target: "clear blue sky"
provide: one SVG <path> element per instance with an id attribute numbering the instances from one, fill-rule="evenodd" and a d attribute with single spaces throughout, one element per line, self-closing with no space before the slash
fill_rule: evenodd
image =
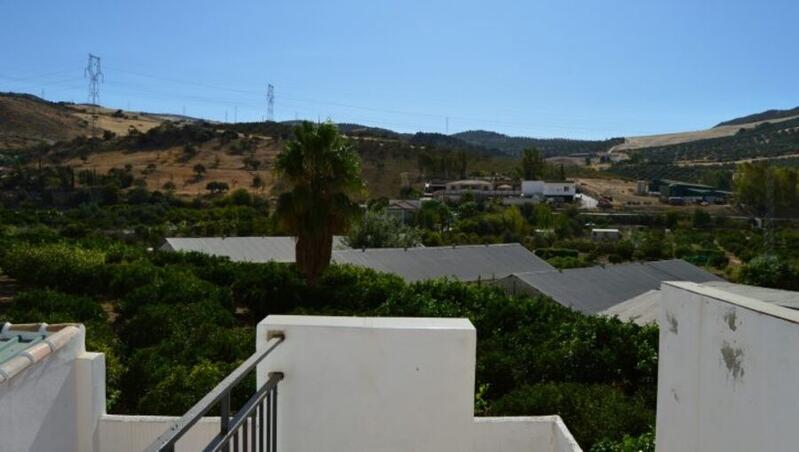
<path id="1" fill-rule="evenodd" d="M 594 138 L 701 129 L 728 118 L 774 108 L 799 106 L 799 58 L 797 54 L 799 1 L 686 1 L 612 0 L 580 1 L 366 0 L 222 1 L 0 0 L 0 91 L 27 91 L 54 100 L 86 101 L 87 92 L 83 71 L 89 51 L 102 57 L 105 81 L 101 88 L 101 104 L 144 111 L 181 113 L 218 120 L 259 120 L 266 115 L 266 83 L 276 86 L 275 119 L 331 119 L 338 122 L 356 122 L 410 132 L 419 130 L 443 132 L 449 116 L 449 132 L 480 128 L 524 136 Z"/>

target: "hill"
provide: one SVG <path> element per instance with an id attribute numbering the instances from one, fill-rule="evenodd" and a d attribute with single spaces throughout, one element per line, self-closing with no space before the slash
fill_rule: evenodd
<path id="1" fill-rule="evenodd" d="M 0 151 L 22 149 L 38 145 L 46 145 L 92 134 L 92 116 L 96 121 L 97 133 L 101 134 L 107 131 L 118 135 L 127 134 L 130 128 L 144 132 L 169 120 L 190 122 L 190 119 L 180 119 L 164 115 L 127 112 L 89 105 L 51 102 L 29 94 L 7 93 L 0 93 Z"/>
<path id="2" fill-rule="evenodd" d="M 746 124 L 756 122 L 769 121 L 791 118 L 799 116 L 799 107 L 786 110 L 779 110 L 775 109 L 734 119 L 719 123 L 716 127 L 730 126 Z"/>
<path id="3" fill-rule="evenodd" d="M 476 130 L 453 134 L 452 137 L 458 138 L 470 144 L 506 153 L 512 155 L 520 155 L 524 149 L 533 147 L 539 149 L 546 157 L 559 156 L 574 154 L 603 152 L 608 150 L 613 146 L 621 143 L 623 139 L 619 138 L 607 140 L 578 140 L 557 138 L 551 139 L 546 139 L 523 137 L 514 137 L 490 131 L 480 130 Z"/>
<path id="4" fill-rule="evenodd" d="M 635 152 L 644 160 L 661 163 L 674 162 L 691 163 L 698 164 L 708 162 L 732 162 L 746 159 L 768 157 L 780 157 L 799 153 L 799 117 L 782 119 L 770 122 L 749 123 L 747 127 L 731 126 L 724 126 L 724 128 L 735 128 L 737 132 L 725 136 L 693 140 L 686 142 L 645 147 Z M 750 124 L 756 124 L 753 128 Z"/>
<path id="5" fill-rule="evenodd" d="M 292 125 L 274 122 L 227 124 L 217 124 L 205 122 L 177 123 L 166 121 L 143 132 L 133 129 L 125 135 L 106 134 L 102 137 L 90 138 L 82 135 L 69 140 L 6 153 L 24 164 L 43 163 L 56 166 L 68 166 L 77 176 L 77 180 L 109 174 L 123 174 L 127 184 L 145 186 L 151 190 L 172 189 L 176 194 L 190 196 L 206 193 L 208 182 L 224 182 L 231 189 L 243 188 L 256 193 L 276 194 L 280 188 L 274 174 L 274 162 L 285 141 L 291 137 Z M 363 174 L 370 197 L 398 197 L 402 187 L 420 189 L 427 178 L 457 178 L 478 172 L 486 174 L 509 171 L 517 162 L 508 156 L 413 144 L 405 139 L 350 135 L 350 141 L 361 157 Z"/>
<path id="6" fill-rule="evenodd" d="M 32 95 L 22 94 L 6 93 L 0 95 L 0 149 L 17 149 L 45 142 L 52 142 L 71 139 L 86 133 L 88 125 L 63 104 L 50 103 Z"/>

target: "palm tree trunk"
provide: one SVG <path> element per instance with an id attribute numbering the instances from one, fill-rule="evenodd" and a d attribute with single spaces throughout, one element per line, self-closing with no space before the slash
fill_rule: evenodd
<path id="1" fill-rule="evenodd" d="M 331 233 L 316 235 L 302 235 L 298 237 L 295 247 L 296 263 L 298 270 L 305 276 L 307 281 L 310 286 L 316 286 L 321 275 L 330 263 L 333 237 Z"/>

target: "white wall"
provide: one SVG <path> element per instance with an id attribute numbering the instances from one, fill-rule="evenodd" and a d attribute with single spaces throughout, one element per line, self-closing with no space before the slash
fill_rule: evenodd
<path id="1" fill-rule="evenodd" d="M 278 421 L 278 449 L 287 452 L 340 452 L 363 451 L 400 452 L 420 451 L 441 452 L 461 452 L 471 449 L 473 414 L 476 333 L 470 322 L 462 319 L 375 318 L 269 316 L 257 325 L 257 348 L 265 347 L 268 330 L 281 330 L 287 338 L 258 368 L 259 385 L 265 381 L 268 371 L 283 371 L 286 377 L 279 385 Z"/>
<path id="2" fill-rule="evenodd" d="M 100 420 L 100 425 L 98 431 L 96 451 L 135 452 L 143 450 L 170 427 L 179 418 L 167 416 L 137 416 L 105 415 Z M 201 418 L 176 445 L 176 452 L 189 452 L 201 450 L 210 443 L 213 437 L 219 433 L 220 426 L 218 417 Z"/>
<path id="3" fill-rule="evenodd" d="M 657 423 L 657 451 L 724 451 L 735 452 L 768 451 L 772 452 L 795 451 L 799 448 L 799 431 L 796 427 L 799 414 L 799 312 L 725 292 L 719 289 L 700 287 L 696 284 L 680 282 L 663 284 L 660 319 L 660 344 Z"/>
<path id="4" fill-rule="evenodd" d="M 83 351 L 83 343 L 84 331 L 82 330 L 62 347 L 51 353 L 42 360 L 31 365 L 0 385 L 0 448 L 3 452 L 44 451 L 67 451 L 78 450 L 78 437 L 80 433 L 76 411 L 77 396 L 76 392 L 77 378 L 75 367 L 76 360 Z"/>
<path id="5" fill-rule="evenodd" d="M 538 417 L 501 417 L 475 418 L 473 428 L 473 452 L 581 452 L 581 449 L 566 428 L 559 416 L 540 416 Z"/>

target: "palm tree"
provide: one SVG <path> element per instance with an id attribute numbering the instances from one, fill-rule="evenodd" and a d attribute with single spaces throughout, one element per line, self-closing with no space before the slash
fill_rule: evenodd
<path id="1" fill-rule="evenodd" d="M 345 234 L 349 228 L 351 219 L 359 213 L 358 205 L 349 198 L 363 192 L 365 185 L 361 178 L 360 161 L 359 157 L 332 123 L 315 124 L 305 121 L 294 129 L 294 139 L 288 143 L 277 158 L 275 167 L 278 174 L 291 189 L 279 197 L 276 212 L 282 226 L 297 237 L 295 249 L 297 268 L 304 274 L 311 285 L 316 284 L 320 275 L 330 264 L 333 234 Z"/>

